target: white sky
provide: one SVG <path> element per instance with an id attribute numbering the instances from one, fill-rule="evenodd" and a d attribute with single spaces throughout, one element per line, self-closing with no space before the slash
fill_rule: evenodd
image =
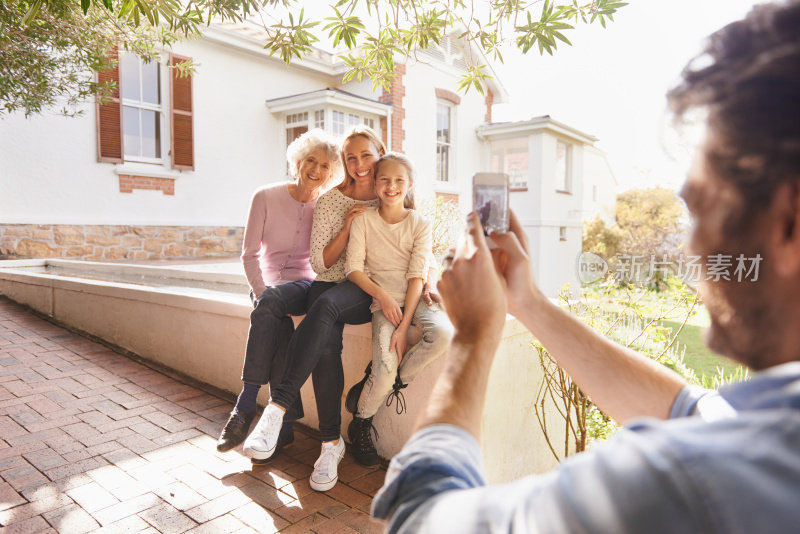
<path id="1" fill-rule="evenodd" d="M 574 46 L 560 45 L 554 56 L 541 56 L 535 48 L 526 55 L 511 52 L 504 54 L 505 63 L 495 65 L 499 77 L 510 94 L 510 105 L 495 105 L 493 121 L 519 120 L 545 114 L 599 138 L 597 146 L 606 151 L 619 184 L 618 191 L 662 185 L 677 189 L 683 181 L 688 157 L 678 162 L 668 156 L 660 141 L 668 128 L 665 94 L 677 81 L 684 65 L 700 51 L 705 37 L 717 29 L 745 15 L 756 2 L 740 0 L 629 0 L 631 4 L 620 10 L 614 21 L 604 29 L 598 24 L 578 26 L 567 35 Z"/>

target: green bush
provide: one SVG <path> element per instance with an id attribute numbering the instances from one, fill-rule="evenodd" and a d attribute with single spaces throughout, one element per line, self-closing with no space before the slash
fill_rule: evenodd
<path id="1" fill-rule="evenodd" d="M 697 312 L 699 298 L 677 278 L 671 277 L 664 281 L 664 289 L 660 291 L 623 284 L 610 280 L 584 287 L 580 299 L 571 299 L 568 286 L 561 290 L 561 302 L 563 307 L 594 330 L 620 344 L 651 358 L 681 375 L 689 383 L 714 390 L 723 384 L 747 379 L 747 371 L 737 366 L 733 372 L 718 368 L 714 376 L 699 375 L 685 361 L 685 346 L 678 341 L 681 330 Z M 552 453 L 559 459 L 588 448 L 594 441 L 606 439 L 619 425 L 601 411 L 556 363 L 538 342 L 534 347 L 539 356 L 544 373 L 544 380 L 538 392 L 534 408 Z M 549 435 L 545 417 L 545 409 L 548 405 L 555 408 L 566 423 L 567 439 Z M 661 324 L 670 319 L 681 326 L 676 331 Z M 563 450 L 556 450 L 555 442 L 564 444 Z"/>

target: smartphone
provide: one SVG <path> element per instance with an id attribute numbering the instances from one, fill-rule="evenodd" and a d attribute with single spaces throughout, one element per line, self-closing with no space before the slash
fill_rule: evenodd
<path id="1" fill-rule="evenodd" d="M 495 231 L 502 232 L 507 232 L 509 228 L 509 176 L 504 173 L 476 173 L 473 178 L 473 209 L 477 212 L 485 234 Z"/>

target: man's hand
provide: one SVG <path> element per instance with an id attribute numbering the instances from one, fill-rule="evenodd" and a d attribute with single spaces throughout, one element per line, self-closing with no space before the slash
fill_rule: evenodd
<path id="1" fill-rule="evenodd" d="M 527 238 L 515 214 L 511 210 L 509 232 L 503 233 L 493 232 L 489 237 L 499 248 L 492 250 L 495 262 L 495 266 L 505 282 L 509 313 L 518 317 L 520 312 L 534 304 L 540 298 L 545 298 L 533 281 L 531 264 L 527 249 Z"/>
<path id="2" fill-rule="evenodd" d="M 447 256 L 444 262 L 444 270 L 438 288 L 446 311 L 455 328 L 455 337 L 467 341 L 499 340 L 504 325 L 507 303 L 503 279 L 496 272 L 493 258 L 490 252 L 477 214 L 473 212 L 468 217 L 468 231 L 464 245 L 458 248 L 453 257 Z"/>
<path id="3" fill-rule="evenodd" d="M 390 352 L 394 350 L 397 354 L 398 358 L 398 365 L 402 360 L 408 347 L 408 327 L 401 323 L 401 325 L 395 329 L 390 339 L 390 343 L 389 348 Z"/>

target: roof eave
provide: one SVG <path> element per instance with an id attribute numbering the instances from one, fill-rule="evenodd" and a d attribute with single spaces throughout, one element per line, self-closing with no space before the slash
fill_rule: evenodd
<path id="1" fill-rule="evenodd" d="M 598 138 L 559 121 L 552 119 L 549 115 L 545 115 L 527 120 L 510 122 L 483 124 L 476 128 L 476 133 L 479 138 L 507 137 L 511 137 L 515 135 L 527 135 L 541 131 L 548 131 L 588 145 L 592 145 L 599 140 Z"/>
<path id="2" fill-rule="evenodd" d="M 264 49 L 264 42 L 257 37 L 231 27 L 226 27 L 219 24 L 212 24 L 203 30 L 202 38 L 221 45 L 237 49 L 244 52 L 256 55 L 270 61 L 285 63 L 278 57 L 272 56 Z M 311 71 L 335 78 L 341 79 L 347 69 L 343 63 L 333 60 L 333 56 L 323 51 L 314 49 L 315 55 L 308 55 L 292 60 L 291 66 Z"/>

